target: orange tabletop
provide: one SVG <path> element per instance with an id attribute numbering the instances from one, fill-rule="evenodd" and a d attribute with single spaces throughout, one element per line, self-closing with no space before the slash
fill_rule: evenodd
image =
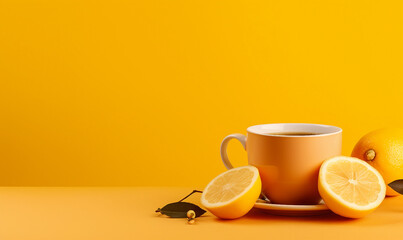
<path id="1" fill-rule="evenodd" d="M 310 217 L 285 217 L 270 215 L 254 209 L 244 217 L 236 220 L 220 220 L 208 213 L 197 219 L 195 225 L 188 225 L 186 219 L 175 219 L 162 216 L 154 212 L 157 208 L 178 200 L 193 190 L 189 188 L 151 188 L 147 187 L 121 188 L 74 188 L 2 187 L 0 191 L 0 240 L 59 239 L 87 239 L 193 239 L 258 239 L 324 239 L 401 239 L 403 226 L 403 197 L 387 198 L 375 212 L 364 218 L 353 220 L 340 217 L 332 213 L 320 216 Z M 185 201 L 199 203 L 200 194 L 196 194 Z"/>

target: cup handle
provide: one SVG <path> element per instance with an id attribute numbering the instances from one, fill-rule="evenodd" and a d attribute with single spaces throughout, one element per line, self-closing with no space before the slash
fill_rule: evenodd
<path id="1" fill-rule="evenodd" d="M 227 148 L 228 144 L 231 139 L 236 139 L 241 142 L 241 143 L 245 150 L 246 150 L 246 137 L 245 135 L 236 133 L 237 134 L 231 134 L 224 138 L 221 144 L 220 150 L 221 156 L 223 163 L 228 170 L 233 168 L 233 167 L 228 158 L 227 152 Z"/>

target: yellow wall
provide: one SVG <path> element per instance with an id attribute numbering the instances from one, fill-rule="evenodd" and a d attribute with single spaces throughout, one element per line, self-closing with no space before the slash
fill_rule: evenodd
<path id="1" fill-rule="evenodd" d="M 219 156 L 219 145 L 223 137 L 234 132 L 245 133 L 248 126 L 256 124 L 282 122 L 306 122 L 336 125 L 344 129 L 343 154 L 349 154 L 354 144 L 365 133 L 378 127 L 403 125 L 402 97 L 403 75 L 403 3 L 399 1 L 318 1 L 280 1 L 276 0 L 246 1 L 142 1 L 0 0 L 0 185 L 174 185 L 201 188 L 213 177 L 224 169 Z M 246 163 L 246 156 L 239 143 L 230 142 L 230 156 L 238 167 Z"/>

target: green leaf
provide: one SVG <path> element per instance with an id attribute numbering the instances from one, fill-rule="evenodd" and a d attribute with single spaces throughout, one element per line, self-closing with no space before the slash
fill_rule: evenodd
<path id="1" fill-rule="evenodd" d="M 198 206 L 194 204 L 186 202 L 176 202 L 168 204 L 162 208 L 157 210 L 156 212 L 160 212 L 165 215 L 169 216 L 173 218 L 187 218 L 187 212 L 192 209 L 195 213 L 197 218 L 198 217 L 202 215 L 206 212 L 206 211 L 202 209 Z"/>
<path id="2" fill-rule="evenodd" d="M 388 184 L 392 189 L 401 194 L 403 194 L 403 179 L 398 179 L 400 180 L 396 180 Z"/>

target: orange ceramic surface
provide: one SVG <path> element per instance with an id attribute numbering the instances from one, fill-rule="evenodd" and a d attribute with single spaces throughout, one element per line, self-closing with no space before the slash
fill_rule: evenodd
<path id="1" fill-rule="evenodd" d="M 230 135 L 242 142 L 245 141 L 249 164 L 257 167 L 261 176 L 264 194 L 274 203 L 291 204 L 316 204 L 321 200 L 318 190 L 318 173 L 322 162 L 327 159 L 341 154 L 342 132 L 340 128 L 331 126 L 314 124 L 293 124 L 268 124 L 249 127 L 247 138 L 243 139 L 240 134 Z M 317 135 L 297 136 L 271 135 L 266 133 L 277 133 L 279 132 L 308 132 L 317 133 Z M 223 159 L 225 166 L 228 161 L 224 153 Z M 223 142 L 229 141 L 226 138 Z"/>
<path id="2" fill-rule="evenodd" d="M 148 188 L 38 188 L 14 187 L 0 188 L 0 240 L 109 240 L 198 239 L 299 239 L 322 240 L 342 239 L 344 240 L 399 239 L 403 225 L 403 197 L 388 198 L 371 214 L 361 219 L 353 220 L 340 217 L 332 213 L 311 217 L 284 217 L 266 214 L 254 209 L 245 216 L 235 220 L 220 220 L 208 212 L 196 220 L 195 225 L 189 225 L 185 219 L 174 219 L 162 216 L 154 212 L 156 208 L 161 207 L 168 203 L 176 201 L 190 192 L 193 188 L 164 188 L 158 187 Z M 200 194 L 189 197 L 187 201 L 199 204 Z"/>

